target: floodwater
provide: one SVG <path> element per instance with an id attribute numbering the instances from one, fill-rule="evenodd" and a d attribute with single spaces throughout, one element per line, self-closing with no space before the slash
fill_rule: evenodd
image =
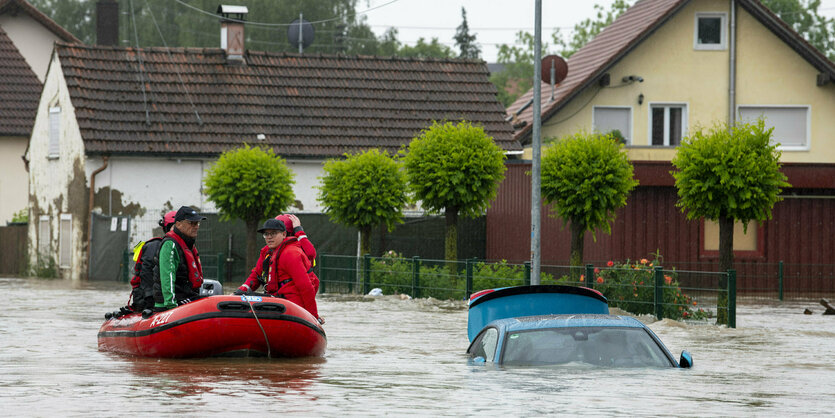
<path id="1" fill-rule="evenodd" d="M 736 329 L 663 320 L 648 324 L 677 356 L 683 348 L 693 353 L 694 369 L 640 369 L 636 370 L 574 369 L 502 369 L 467 364 L 466 311 L 462 302 L 401 300 L 395 297 L 369 298 L 320 295 L 319 312 L 327 320 L 328 350 L 324 358 L 293 360 L 237 359 L 166 360 L 134 358 L 97 351 L 96 334 L 105 312 L 125 304 L 129 285 L 112 283 L 71 283 L 62 281 L 0 278 L 0 414 L 7 416 L 217 416 L 234 414 L 281 413 L 291 416 L 374 416 L 378 415 L 445 416 L 537 416 L 557 414 L 715 416 L 786 415 L 831 415 L 835 409 L 835 316 L 822 316 L 816 301 L 739 305 Z M 802 315 L 807 306 L 817 314 Z"/>

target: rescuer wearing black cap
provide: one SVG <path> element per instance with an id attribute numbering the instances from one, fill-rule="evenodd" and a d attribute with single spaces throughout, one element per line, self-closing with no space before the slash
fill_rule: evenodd
<path id="1" fill-rule="evenodd" d="M 202 268 L 195 242 L 199 230 L 200 222 L 206 219 L 195 210 L 187 206 L 183 206 L 178 209 L 174 218 L 174 226 L 165 236 L 160 246 L 156 266 L 154 270 L 154 310 L 159 311 L 166 310 L 188 302 L 197 297 L 203 281 Z"/>
<path id="2" fill-rule="evenodd" d="M 259 259 L 246 281 L 233 293 L 240 295 L 256 290 L 263 285 L 264 291 L 270 295 L 286 299 L 307 310 L 322 323 L 319 317 L 315 297 L 316 291 L 313 284 L 312 263 L 294 236 L 287 237 L 286 223 L 278 219 L 268 219 L 257 231 L 263 234 L 266 244 L 261 250 Z"/>

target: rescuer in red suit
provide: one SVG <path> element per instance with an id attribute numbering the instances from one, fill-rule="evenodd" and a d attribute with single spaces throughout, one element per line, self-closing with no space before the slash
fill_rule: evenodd
<path id="1" fill-rule="evenodd" d="M 319 318 L 313 282 L 312 263 L 294 236 L 288 238 L 285 222 L 277 219 L 268 219 L 258 231 L 263 234 L 266 244 L 261 250 L 259 259 L 246 281 L 233 293 L 239 295 L 257 290 L 263 283 L 265 292 L 271 295 L 286 299 L 304 308 L 322 322 Z"/>
<path id="2" fill-rule="evenodd" d="M 288 239 L 295 238 L 299 243 L 303 251 L 307 256 L 315 268 L 316 264 L 316 250 L 301 226 L 299 218 L 296 215 L 288 214 L 277 215 L 275 219 L 284 222 L 286 230 L 288 231 Z M 319 280 L 315 273 L 311 272 L 315 293 L 318 293 L 319 285 Z"/>

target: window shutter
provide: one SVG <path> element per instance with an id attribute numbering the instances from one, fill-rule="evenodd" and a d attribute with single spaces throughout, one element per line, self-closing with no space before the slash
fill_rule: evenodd
<path id="1" fill-rule="evenodd" d="M 71 263 L 72 230 L 72 214 L 61 214 L 60 219 L 59 266 L 63 268 L 69 268 Z"/>
<path id="2" fill-rule="evenodd" d="M 49 109 L 49 139 L 48 158 L 58 158 L 60 150 L 60 125 L 61 111 L 60 107 L 53 107 Z"/>
<path id="3" fill-rule="evenodd" d="M 39 217 L 38 230 L 38 256 L 47 256 L 49 252 L 50 228 L 49 224 L 50 218 L 44 215 Z"/>

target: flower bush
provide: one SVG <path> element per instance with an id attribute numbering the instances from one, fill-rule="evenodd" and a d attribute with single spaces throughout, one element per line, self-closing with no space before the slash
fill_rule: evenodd
<path id="1" fill-rule="evenodd" d="M 651 261 L 644 259 L 637 261 L 627 260 L 623 262 L 609 261 L 607 267 L 597 272 L 595 281 L 594 288 L 604 294 L 609 301 L 609 305 L 617 307 L 633 314 L 655 314 L 654 300 L 655 288 L 653 267 L 659 264 L 660 255 L 656 255 L 655 260 Z M 664 270 L 662 312 L 663 318 L 680 319 L 705 319 L 712 316 L 711 312 L 701 308 L 696 308 L 698 303 L 680 289 L 676 271 L 672 270 Z"/>

